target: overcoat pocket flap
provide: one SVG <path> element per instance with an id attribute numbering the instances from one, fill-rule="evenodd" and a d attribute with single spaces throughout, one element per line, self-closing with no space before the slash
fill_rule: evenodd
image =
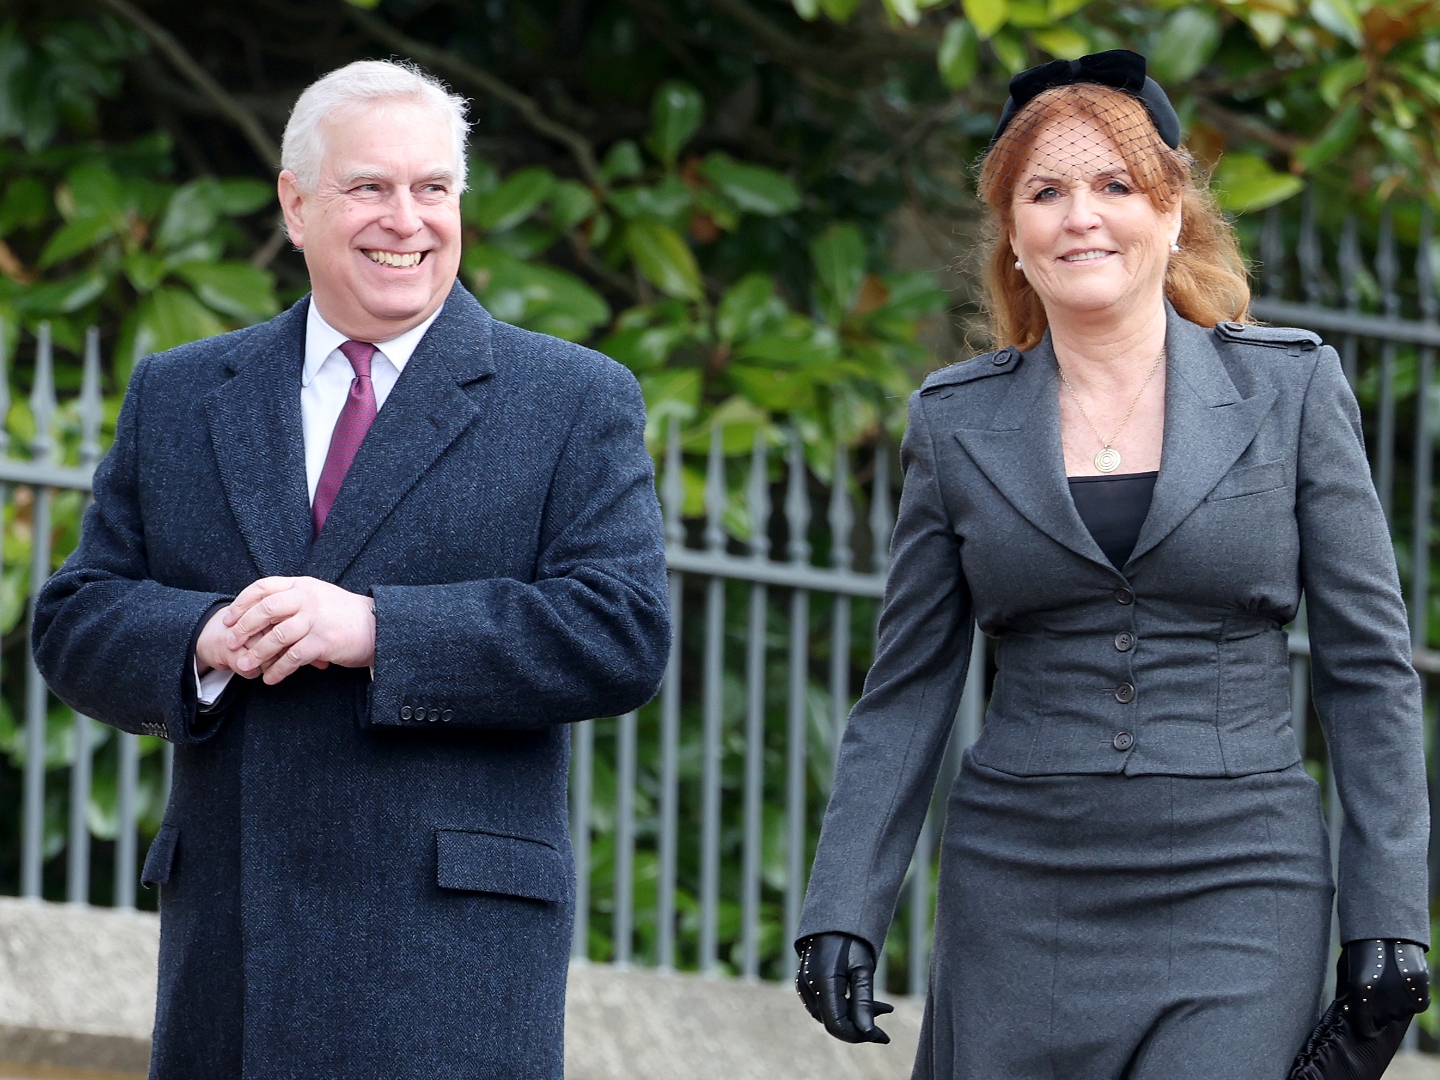
<path id="1" fill-rule="evenodd" d="M 175 857 L 180 828 L 170 824 L 162 824 L 148 850 L 141 874 L 141 884 L 145 886 L 163 885 L 169 882 Z"/>
<path id="2" fill-rule="evenodd" d="M 1287 478 L 1287 461 L 1275 461 L 1262 464 L 1233 469 L 1219 482 L 1208 497 L 1212 501 L 1261 493 L 1283 487 Z"/>
<path id="3" fill-rule="evenodd" d="M 485 832 L 437 829 L 437 881 L 439 888 L 492 893 L 553 902 L 568 902 L 571 897 L 570 867 L 566 858 L 558 849 L 539 841 Z"/>

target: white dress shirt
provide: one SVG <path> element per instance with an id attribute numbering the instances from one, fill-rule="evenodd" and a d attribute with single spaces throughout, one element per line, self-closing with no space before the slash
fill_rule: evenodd
<path id="1" fill-rule="evenodd" d="M 334 428 L 346 401 L 355 372 L 339 347 L 348 339 L 325 321 L 313 297 L 308 307 L 300 397 L 308 493 L 312 504 L 324 466 Z M 371 377 L 378 412 L 384 405 L 419 342 L 443 309 L 443 304 L 429 318 L 398 337 L 379 343 L 371 367 Z M 198 701 L 204 707 L 216 701 L 234 673 L 226 670 L 215 669 L 198 676 Z"/>

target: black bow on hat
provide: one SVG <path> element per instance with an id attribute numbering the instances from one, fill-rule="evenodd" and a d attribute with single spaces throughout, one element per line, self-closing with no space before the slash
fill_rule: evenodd
<path id="1" fill-rule="evenodd" d="M 1010 94 L 990 143 L 992 147 L 1018 110 L 1039 94 L 1049 88 L 1080 83 L 1094 83 L 1126 91 L 1137 97 L 1145 106 L 1163 141 L 1174 150 L 1181 142 L 1181 128 L 1178 116 L 1162 88 L 1146 75 L 1147 65 L 1144 56 L 1129 50 L 1110 50 L 1084 56 L 1076 60 L 1057 60 L 1025 70 L 1012 78 L 1009 85 Z"/>

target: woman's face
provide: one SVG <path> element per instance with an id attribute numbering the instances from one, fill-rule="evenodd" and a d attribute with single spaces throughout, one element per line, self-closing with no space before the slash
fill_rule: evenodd
<path id="1" fill-rule="evenodd" d="M 1011 244 L 1025 275 L 1041 299 L 1051 322 L 1069 315 L 1087 317 L 1112 309 L 1119 318 L 1136 306 L 1152 307 L 1162 301 L 1165 272 L 1171 244 L 1178 238 L 1181 223 L 1179 201 L 1168 211 L 1160 212 L 1145 193 L 1136 187 L 1117 147 L 1092 120 L 1070 116 L 1054 120 L 1042 130 L 1014 188 Z"/>

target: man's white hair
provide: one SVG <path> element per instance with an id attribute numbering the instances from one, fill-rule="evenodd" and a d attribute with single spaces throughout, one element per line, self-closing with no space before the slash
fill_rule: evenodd
<path id="1" fill-rule="evenodd" d="M 386 60 L 358 60 L 325 75 L 304 90 L 294 105 L 284 132 L 281 153 L 281 167 L 294 173 L 302 191 L 315 192 L 325 149 L 321 122 L 338 111 L 391 101 L 417 102 L 433 109 L 449 123 L 453 144 L 457 190 L 464 191 L 467 167 L 466 144 L 469 126 L 466 99 L 450 93 L 446 85 L 410 62 Z"/>

